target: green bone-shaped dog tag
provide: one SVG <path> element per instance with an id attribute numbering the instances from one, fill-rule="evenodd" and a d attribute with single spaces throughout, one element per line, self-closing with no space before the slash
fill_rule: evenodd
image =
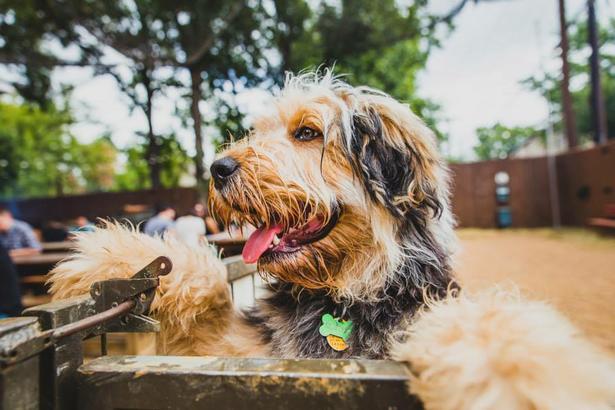
<path id="1" fill-rule="evenodd" d="M 319 329 L 319 333 L 323 336 L 326 337 L 331 335 L 339 337 L 345 341 L 349 338 L 352 331 L 352 321 L 344 321 L 340 319 L 334 317 L 330 314 L 324 314 L 321 319 L 322 324 Z"/>

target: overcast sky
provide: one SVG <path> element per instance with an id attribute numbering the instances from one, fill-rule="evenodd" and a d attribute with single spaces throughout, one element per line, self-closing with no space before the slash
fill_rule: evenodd
<path id="1" fill-rule="evenodd" d="M 490 3 L 469 3 L 455 21 L 456 29 L 445 39 L 441 48 L 433 51 L 426 68 L 419 76 L 419 93 L 421 97 L 427 97 L 441 105 L 443 121 L 441 128 L 450 135 L 449 155 L 471 159 L 475 141 L 474 129 L 500 122 L 509 125 L 543 125 L 546 120 L 547 109 L 545 101 L 538 95 L 527 90 L 518 82 L 541 71 L 541 67 L 559 67 L 555 47 L 558 37 L 557 0 L 501 0 Z M 79 122 L 74 128 L 74 133 L 84 140 L 91 140 L 107 130 L 111 132 L 117 145 L 124 146 L 134 143 L 135 132 L 146 127 L 141 112 L 129 113 L 125 99 L 118 90 L 113 80 L 105 77 L 92 78 L 85 69 L 70 69 L 58 73 L 54 80 L 75 83 L 74 106 Z M 179 122 L 173 115 L 175 104 L 181 100 L 175 94 L 164 98 L 159 98 L 155 108 L 154 124 L 157 132 L 179 131 L 180 139 L 191 152 L 191 130 L 182 130 Z M 250 114 L 262 108 L 263 93 L 251 91 L 239 96 L 240 105 Z M 603 21 L 615 16 L 615 0 L 597 0 L 599 18 Z M 568 18 L 584 14 L 585 0 L 567 0 Z M 445 13 L 459 0 L 433 0 L 432 11 Z M 203 104 L 204 115 L 215 115 Z"/>

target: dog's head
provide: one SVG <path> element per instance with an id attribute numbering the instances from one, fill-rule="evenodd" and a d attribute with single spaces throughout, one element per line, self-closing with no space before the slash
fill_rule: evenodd
<path id="1" fill-rule="evenodd" d="M 433 133 L 405 106 L 383 93 L 367 88 L 353 88 L 327 73 L 323 76 L 311 74 L 288 78 L 285 87 L 272 106 L 269 113 L 256 121 L 250 135 L 223 152 L 211 167 L 210 203 L 212 212 L 226 223 L 250 224 L 257 228 L 247 241 L 243 253 L 246 262 L 258 262 L 259 271 L 303 288 L 333 290 L 336 294 L 364 298 L 371 289 L 382 288 L 382 281 L 417 247 L 434 247 L 448 232 L 452 224 L 448 216 L 447 182 L 446 171 L 436 153 Z M 427 235 L 420 244 L 412 243 L 415 235 Z M 420 249 L 421 252 L 433 253 L 433 249 Z"/>

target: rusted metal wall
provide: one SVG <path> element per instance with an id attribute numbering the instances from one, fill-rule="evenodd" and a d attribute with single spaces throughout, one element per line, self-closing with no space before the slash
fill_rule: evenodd
<path id="1" fill-rule="evenodd" d="M 63 221 L 83 215 L 89 218 L 104 217 L 116 217 L 125 215 L 124 206 L 130 204 L 140 204 L 152 207 L 157 203 L 163 202 L 172 205 L 181 213 L 187 212 L 198 199 L 197 191 L 192 188 L 174 188 L 170 189 L 146 190 L 128 192 L 106 193 L 97 193 L 51 198 L 41 198 L 25 199 L 16 201 L 20 216 L 26 221 L 36 224 L 50 220 L 58 220 Z"/>
<path id="2" fill-rule="evenodd" d="M 544 157 L 524 159 L 510 159 L 451 165 L 453 176 L 453 189 L 452 194 L 453 210 L 461 227 L 470 227 L 491 228 L 496 227 L 496 212 L 497 206 L 495 193 L 496 185 L 494 179 L 495 174 L 500 171 L 508 172 L 510 179 L 510 205 L 513 227 L 530 227 L 551 226 L 553 222 L 550 194 L 548 158 Z M 607 203 L 615 203 L 615 141 L 602 146 L 559 155 L 555 159 L 555 165 L 562 225 L 581 226 L 585 225 L 588 218 L 602 216 Z"/>

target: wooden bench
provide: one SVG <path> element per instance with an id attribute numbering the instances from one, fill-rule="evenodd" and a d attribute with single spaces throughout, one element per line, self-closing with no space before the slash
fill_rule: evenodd
<path id="1" fill-rule="evenodd" d="M 596 217 L 588 219 L 588 225 L 592 227 L 600 229 L 604 231 L 615 231 L 615 204 L 607 204 L 604 209 L 604 217 Z"/>

